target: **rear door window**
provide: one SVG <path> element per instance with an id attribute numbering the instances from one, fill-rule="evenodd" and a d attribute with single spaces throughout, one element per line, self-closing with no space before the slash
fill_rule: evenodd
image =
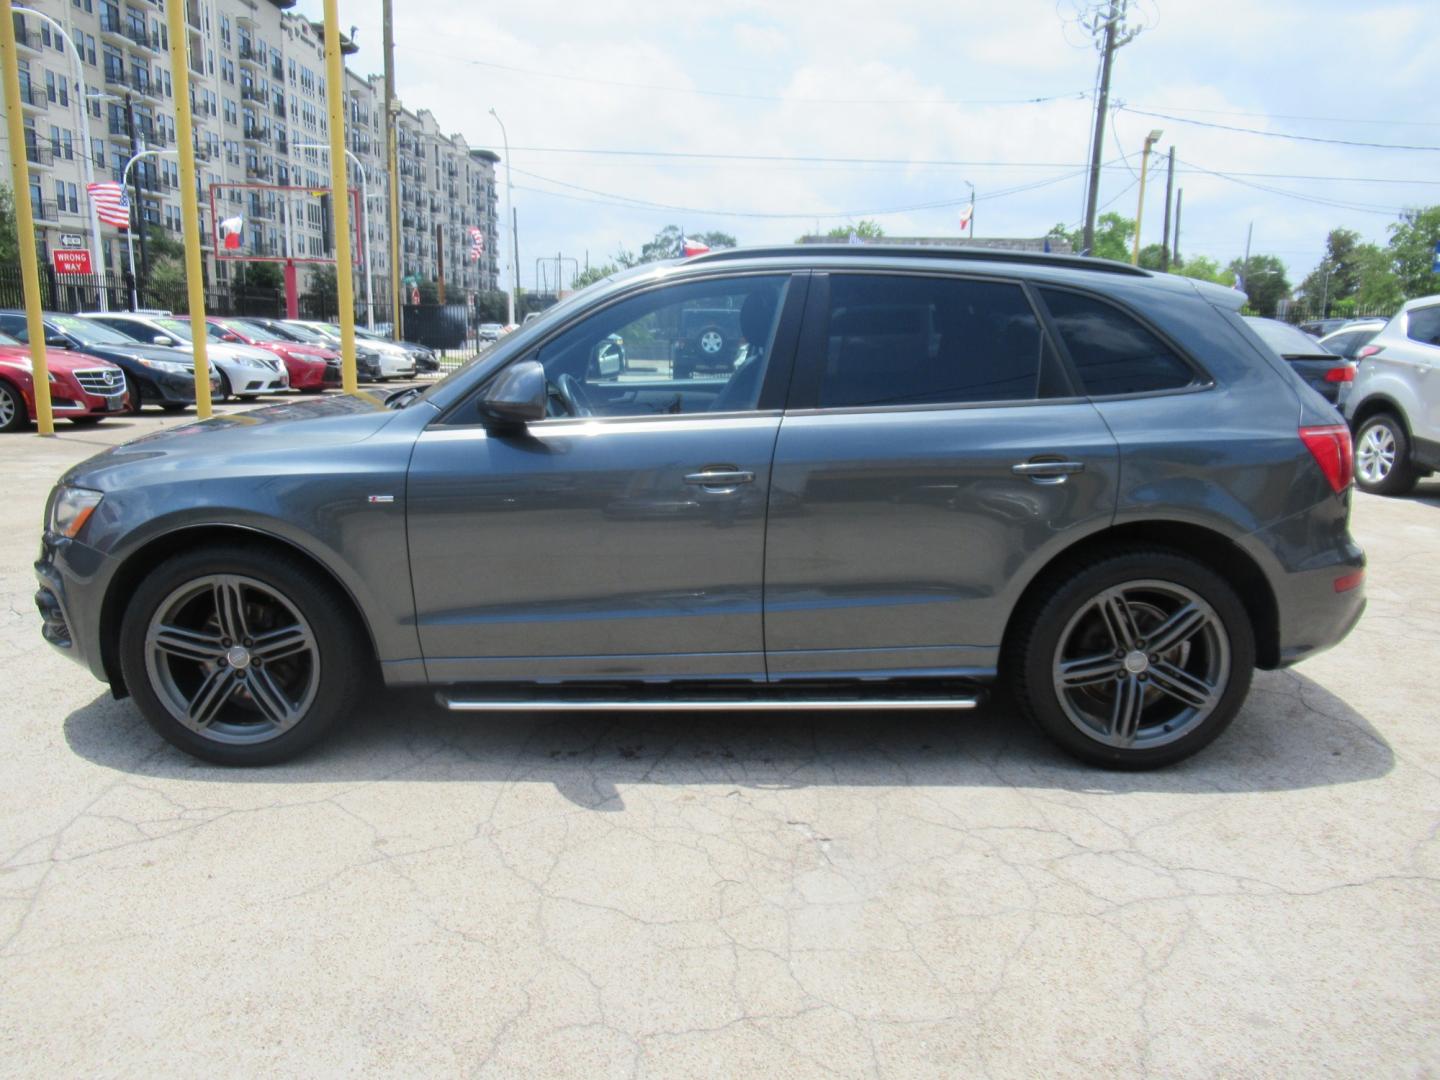
<path id="1" fill-rule="evenodd" d="M 1021 287 L 1014 283 L 902 275 L 837 274 L 831 277 L 828 329 L 817 401 L 821 408 L 973 403 L 1030 400 L 1037 396 L 1044 342 L 1041 326 Z"/>
<path id="2" fill-rule="evenodd" d="M 1065 290 L 1041 288 L 1040 292 L 1089 396 L 1107 396 L 1176 390 L 1197 382 L 1196 372 L 1154 333 L 1123 311 L 1099 299 Z"/>
<path id="3" fill-rule="evenodd" d="M 1411 310 L 1407 316 L 1407 336 L 1414 341 L 1431 346 L 1440 346 L 1440 304 Z"/>

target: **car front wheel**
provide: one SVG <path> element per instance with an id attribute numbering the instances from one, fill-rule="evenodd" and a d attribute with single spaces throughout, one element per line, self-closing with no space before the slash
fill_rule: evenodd
<path id="1" fill-rule="evenodd" d="M 142 582 L 128 605 L 121 631 L 120 658 L 125 682 L 147 720 L 160 735 L 187 753 L 221 765 L 261 765 L 284 761 L 311 746 L 353 708 L 368 677 L 369 645 L 342 597 L 302 560 L 279 552 L 236 546 L 200 549 L 165 561 Z"/>
<path id="2" fill-rule="evenodd" d="M 24 400 L 19 391 L 6 382 L 0 381 L 0 432 L 11 432 L 23 430 L 28 426 L 28 414 Z"/>
<path id="3" fill-rule="evenodd" d="M 1109 768 L 1140 769 L 1163 766 L 1190 756 L 1215 739 L 1232 721 L 1248 693 L 1255 662 L 1254 634 L 1247 611 L 1233 588 L 1210 569 L 1181 554 L 1157 549 L 1138 549 L 1115 554 L 1071 571 L 1023 614 L 1008 657 L 1014 695 L 1023 712 L 1068 752 L 1087 762 Z"/>
<path id="4" fill-rule="evenodd" d="M 1382 413 L 1368 419 L 1360 428 L 1355 443 L 1355 477 L 1357 485 L 1365 492 L 1383 495 L 1400 495 L 1409 493 L 1416 485 L 1420 476 L 1410 463 L 1410 451 L 1408 437 L 1403 425 L 1390 413 Z"/>

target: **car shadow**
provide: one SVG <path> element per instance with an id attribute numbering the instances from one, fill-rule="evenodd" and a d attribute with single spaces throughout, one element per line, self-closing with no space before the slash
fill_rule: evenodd
<path id="1" fill-rule="evenodd" d="M 610 812 L 624 811 L 623 788 L 633 784 L 728 785 L 742 789 L 866 786 L 999 786 L 1120 795 L 1136 792 L 1219 793 L 1301 789 L 1374 779 L 1391 771 L 1395 757 L 1382 735 L 1346 702 L 1300 673 L 1258 673 L 1249 700 L 1230 730 L 1199 755 L 1168 769 L 1140 774 L 1097 770 L 1074 762 L 1021 719 L 1004 699 L 971 713 L 893 713 L 828 715 L 814 711 L 761 714 L 453 714 L 440 708 L 429 693 L 410 691 L 385 693 L 317 747 L 291 763 L 259 769 L 220 768 L 191 758 L 162 741 L 143 721 L 133 703 L 103 696 L 69 715 L 63 726 L 72 751 L 103 767 L 146 777 L 227 783 L 362 783 L 375 781 L 540 783 L 552 785 L 577 807 Z"/>
<path id="2" fill-rule="evenodd" d="M 1421 481 L 1410 497 L 1410 501 L 1417 502 L 1440 508 L 1440 480 L 1431 479 Z"/>

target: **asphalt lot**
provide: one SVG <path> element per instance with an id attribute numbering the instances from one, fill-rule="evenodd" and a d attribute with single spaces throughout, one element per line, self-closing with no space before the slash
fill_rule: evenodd
<path id="1" fill-rule="evenodd" d="M 1440 655 L 1440 480 L 1401 501 L 1356 495 L 1355 531 L 1370 555 L 1369 612 L 1344 645 L 1289 672 L 1262 675 L 1233 729 L 1197 759 L 1154 775 L 1108 775 L 1069 762 L 997 704 L 969 716 L 543 718 L 449 716 L 420 694 L 384 697 L 306 759 L 270 770 L 225 771 L 189 759 L 156 738 L 134 710 L 42 643 L 31 597 L 43 499 L 61 470 L 106 445 L 179 420 L 154 415 L 51 438 L 0 436 L 0 982 L 0 1072 L 12 1075 L 455 1075 L 563 1077 L 1432 1075 L 1440 1071 L 1440 717 L 1433 680 Z"/>

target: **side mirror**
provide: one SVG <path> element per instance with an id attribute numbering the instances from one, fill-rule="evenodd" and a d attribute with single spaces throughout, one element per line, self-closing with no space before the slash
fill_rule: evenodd
<path id="1" fill-rule="evenodd" d="M 69 339 L 61 335 L 46 335 L 45 343 L 47 348 L 55 348 L 66 349 L 70 348 L 70 344 Z"/>
<path id="2" fill-rule="evenodd" d="M 242 340 L 240 336 L 232 332 L 226 332 L 221 335 L 220 340 L 229 343 L 237 343 Z"/>
<path id="3" fill-rule="evenodd" d="M 176 344 L 176 340 L 160 333 L 152 336 L 152 343 L 156 345 L 170 347 Z"/>
<path id="4" fill-rule="evenodd" d="M 502 423 L 523 424 L 544 419 L 547 409 L 546 376 L 542 365 L 534 359 L 517 362 L 505 370 L 490 387 L 480 405 L 482 412 L 487 416 Z"/>

